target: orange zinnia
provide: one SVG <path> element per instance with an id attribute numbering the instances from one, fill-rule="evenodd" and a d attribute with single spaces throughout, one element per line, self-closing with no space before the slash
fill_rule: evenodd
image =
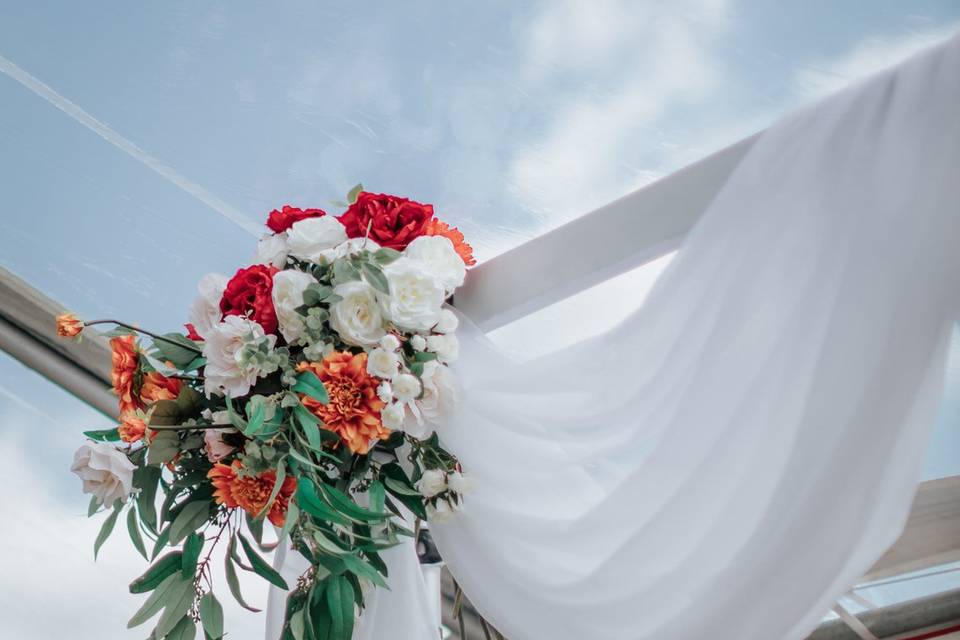
<path id="1" fill-rule="evenodd" d="M 161 400 L 174 400 L 178 397 L 182 383 L 179 379 L 167 377 L 157 372 L 151 372 L 144 375 L 143 385 L 141 389 L 140 396 L 141 400 L 146 403 L 152 403 Z"/>
<path id="2" fill-rule="evenodd" d="M 84 323 L 71 313 L 65 313 L 57 316 L 56 321 L 57 335 L 61 337 L 66 337 L 71 338 L 80 335 L 84 327 Z"/>
<path id="3" fill-rule="evenodd" d="M 456 251 L 463 261 L 466 266 L 472 266 L 476 264 L 472 247 L 466 243 L 463 233 L 459 231 L 456 227 L 451 228 L 449 225 L 437 219 L 431 219 L 425 225 L 423 229 L 423 234 L 429 236 L 440 236 L 447 237 L 452 243 Z"/>
<path id="4" fill-rule="evenodd" d="M 220 463 L 215 464 L 207 474 L 215 489 L 214 498 L 217 503 L 231 508 L 240 507 L 252 516 L 256 516 L 266 505 L 276 481 L 276 470 L 268 470 L 258 475 L 244 475 L 244 469 L 240 461 L 236 460 L 230 466 Z M 290 498 L 296 490 L 297 482 L 295 477 L 287 476 L 282 483 L 281 488 L 269 510 L 267 517 L 271 523 L 278 527 L 283 527 Z"/>
<path id="5" fill-rule="evenodd" d="M 323 404 L 301 393 L 301 401 L 308 410 L 322 420 L 325 428 L 338 434 L 353 453 L 366 454 L 374 440 L 389 437 L 390 431 L 383 426 L 380 413 L 386 404 L 376 395 L 380 380 L 367 372 L 367 353 L 334 352 L 325 358 L 321 363 L 303 362 L 298 367 L 298 371 L 311 371 L 323 382 L 329 396 L 329 403 Z"/>
<path id="6" fill-rule="evenodd" d="M 118 426 L 118 430 L 121 440 L 128 443 L 133 443 L 142 440 L 147 430 L 147 426 L 144 420 L 132 413 L 125 413 L 120 416 L 120 423 Z"/>
<path id="7" fill-rule="evenodd" d="M 120 414 L 144 408 L 144 404 L 134 392 L 135 377 L 138 370 L 139 360 L 135 336 L 131 335 L 126 335 L 113 338 L 109 341 L 112 351 L 112 366 L 111 379 L 114 391 L 119 398 Z"/>

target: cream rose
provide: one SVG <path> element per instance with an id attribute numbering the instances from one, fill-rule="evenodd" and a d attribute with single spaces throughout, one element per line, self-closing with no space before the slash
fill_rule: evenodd
<path id="1" fill-rule="evenodd" d="M 286 232 L 278 234 L 269 234 L 262 236 L 258 243 L 255 258 L 255 264 L 273 265 L 278 268 L 284 268 L 289 252 Z"/>
<path id="2" fill-rule="evenodd" d="M 446 475 L 443 471 L 435 469 L 429 469 L 424 471 L 421 477 L 415 484 L 416 489 L 426 498 L 431 498 L 446 490 Z"/>
<path id="3" fill-rule="evenodd" d="M 75 453 L 71 469 L 83 482 L 83 492 L 94 495 L 101 504 L 112 506 L 118 499 L 125 503 L 133 487 L 133 472 L 136 467 L 124 454 L 113 446 L 106 443 L 90 441 L 84 443 Z"/>
<path id="4" fill-rule="evenodd" d="M 446 334 L 454 332 L 458 328 L 459 320 L 455 313 L 449 309 L 445 308 L 441 310 L 439 321 L 434 328 L 432 329 L 438 333 Z"/>
<path id="5" fill-rule="evenodd" d="M 320 254 L 328 263 L 332 263 L 334 260 L 356 254 L 362 251 L 368 251 L 372 252 L 380 249 L 380 245 L 373 241 L 367 238 L 352 238 L 332 248 L 320 252 Z"/>
<path id="6" fill-rule="evenodd" d="M 192 304 L 188 316 L 189 321 L 201 337 L 206 338 L 208 333 L 220 322 L 222 315 L 220 304 L 224 291 L 229 280 L 225 275 L 210 273 L 202 277 L 198 284 L 199 295 Z"/>
<path id="7" fill-rule="evenodd" d="M 203 355 L 207 361 L 204 372 L 204 384 L 207 395 L 228 393 L 232 398 L 246 395 L 261 373 L 260 364 L 246 353 L 245 348 L 249 342 L 265 342 L 272 351 L 277 336 L 272 335 L 266 336 L 260 324 L 241 316 L 231 315 L 215 327 L 206 338 L 203 349 Z"/>
<path id="8" fill-rule="evenodd" d="M 444 335 L 432 335 L 427 338 L 427 350 L 436 353 L 440 361 L 445 362 L 453 362 L 459 355 L 459 342 L 456 336 L 452 334 Z"/>
<path id="9" fill-rule="evenodd" d="M 320 217 L 308 218 L 294 223 L 287 232 L 287 242 L 291 256 L 317 263 L 327 250 L 333 249 L 348 239 L 344 226 L 334 216 L 322 216 Z"/>
<path id="10" fill-rule="evenodd" d="M 394 377 L 392 381 L 392 387 L 394 396 L 398 401 L 403 403 L 412 401 L 420 394 L 421 388 L 420 382 L 416 376 L 406 373 L 402 373 Z"/>
<path id="11" fill-rule="evenodd" d="M 423 262 L 402 257 L 387 265 L 383 270 L 389 285 L 389 295 L 382 297 L 381 302 L 385 315 L 399 327 L 414 331 L 427 330 L 436 324 L 439 319 L 441 307 L 446 295 L 443 285 L 430 271 Z"/>
<path id="12" fill-rule="evenodd" d="M 409 258 L 423 262 L 431 273 L 437 278 L 449 294 L 464 282 L 466 272 L 466 268 L 462 258 L 458 255 L 451 241 L 443 236 L 421 236 L 412 241 L 402 253 Z"/>
<path id="13" fill-rule="evenodd" d="M 394 430 L 400 429 L 404 423 L 405 409 L 403 405 L 399 403 L 390 403 L 381 410 L 381 420 L 384 426 L 389 429 Z"/>
<path id="14" fill-rule="evenodd" d="M 304 304 L 303 294 L 305 289 L 316 281 L 311 275 L 294 269 L 278 271 L 273 277 L 272 298 L 278 321 L 280 331 L 286 341 L 291 344 L 298 344 L 305 328 L 303 317 L 295 310 Z"/>
<path id="15" fill-rule="evenodd" d="M 367 363 L 367 372 L 377 377 L 390 380 L 396 374 L 399 364 L 399 357 L 397 353 L 392 351 L 388 351 L 381 348 L 375 348 L 369 352 Z"/>
<path id="16" fill-rule="evenodd" d="M 363 281 L 352 281 L 334 287 L 334 293 L 343 299 L 330 306 L 330 325 L 340 336 L 343 341 L 353 346 L 372 347 L 385 335 L 383 317 L 373 288 Z"/>
<path id="17" fill-rule="evenodd" d="M 450 416 L 459 400 L 459 388 L 456 383 L 456 379 L 449 368 L 435 361 L 425 363 L 420 380 L 423 392 L 416 404 L 424 421 L 434 426 L 439 426 Z"/>

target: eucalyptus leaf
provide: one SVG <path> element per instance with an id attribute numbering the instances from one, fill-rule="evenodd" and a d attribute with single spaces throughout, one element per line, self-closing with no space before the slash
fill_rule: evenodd
<path id="1" fill-rule="evenodd" d="M 228 553 L 225 557 L 225 573 L 229 588 L 236 601 L 244 608 L 252 612 L 257 613 L 261 611 L 247 604 L 244 600 L 240 590 L 239 581 L 233 561 Z"/>
<path id="2" fill-rule="evenodd" d="M 185 615 L 167 635 L 164 640 L 194 640 L 196 636 L 196 624 L 190 617 Z"/>
<path id="3" fill-rule="evenodd" d="M 83 435 L 93 440 L 104 442 L 118 441 L 120 438 L 118 428 L 112 428 L 112 429 L 84 431 Z"/>
<path id="4" fill-rule="evenodd" d="M 352 585 L 347 579 L 341 576 L 332 576 L 326 590 L 327 603 L 331 616 L 331 640 L 348 640 L 352 637 L 354 618 L 354 594 Z"/>
<path id="5" fill-rule="evenodd" d="M 137 550 L 145 559 L 149 560 L 137 519 L 137 514 L 135 508 L 131 506 L 128 511 L 127 520 L 127 525 L 128 533 L 134 546 Z"/>
<path id="6" fill-rule="evenodd" d="M 347 194 L 346 199 L 349 204 L 353 204 L 356 202 L 359 195 L 364 189 L 362 183 L 358 183 L 353 187 L 350 190 Z"/>
<path id="7" fill-rule="evenodd" d="M 286 582 L 280 574 L 255 551 L 249 542 L 242 534 L 237 534 L 242 547 L 255 572 L 264 578 L 269 582 L 282 589 L 288 590 L 289 588 Z"/>
<path id="8" fill-rule="evenodd" d="M 150 530 L 156 532 L 157 525 L 156 498 L 156 493 L 161 473 L 160 467 L 148 465 L 139 468 L 134 471 L 134 486 L 140 490 L 136 498 L 138 512 L 141 520 L 148 526 Z"/>
<path id="9" fill-rule="evenodd" d="M 180 512 L 172 523 L 170 530 L 170 543 L 177 544 L 189 533 L 194 531 L 207 521 L 209 517 L 210 505 L 210 500 L 197 500 L 187 504 Z"/>
<path id="10" fill-rule="evenodd" d="M 184 588 L 188 585 L 192 588 L 192 584 L 181 580 L 177 574 L 171 574 L 164 579 L 150 595 L 140 608 L 128 622 L 127 628 L 132 628 L 145 622 L 156 614 L 162 609 L 166 602 L 168 597 L 175 599 L 179 597 L 177 591 Z"/>
<path id="11" fill-rule="evenodd" d="M 179 435 L 174 431 L 158 431 L 153 437 L 148 449 L 147 462 L 150 465 L 157 465 L 164 464 L 173 460 L 180 451 Z"/>
<path id="12" fill-rule="evenodd" d="M 186 539 L 183 546 L 183 554 L 181 560 L 181 574 L 183 578 L 188 578 L 193 577 L 196 571 L 200 554 L 204 543 L 204 537 L 196 532 L 192 532 Z"/>
<path id="13" fill-rule="evenodd" d="M 96 560 L 96 558 L 100 549 L 112 532 L 118 518 L 121 508 L 121 503 L 118 501 L 114 506 L 113 510 L 103 523 L 94 544 L 94 555 Z"/>
<path id="14" fill-rule="evenodd" d="M 181 583 L 186 585 L 186 588 L 181 588 L 178 592 L 179 598 L 172 598 L 168 597 L 162 614 L 158 621 L 154 631 L 157 637 L 162 637 L 166 636 L 176 628 L 180 621 L 188 612 L 195 598 L 194 583 L 192 578 L 188 579 L 181 578 Z"/>
<path id="15" fill-rule="evenodd" d="M 382 270 L 377 266 L 369 262 L 363 262 L 361 268 L 364 279 L 375 289 L 386 295 L 390 295 L 389 283 Z"/>
<path id="16" fill-rule="evenodd" d="M 224 632 L 224 616 L 222 606 L 212 592 L 207 592 L 200 600 L 198 609 L 204 631 L 208 637 L 214 640 L 220 640 Z"/>
<path id="17" fill-rule="evenodd" d="M 163 335 L 164 340 L 154 340 L 154 344 L 159 356 L 165 360 L 172 362 L 175 367 L 182 369 L 188 365 L 201 354 L 201 348 L 193 341 L 181 334 L 175 333 L 168 333 Z"/>
<path id="18" fill-rule="evenodd" d="M 327 506 L 317 495 L 315 486 L 311 480 L 305 476 L 301 476 L 298 480 L 296 499 L 298 505 L 305 511 L 311 515 L 323 521 L 346 525 L 350 525 L 350 520 L 341 514 Z"/>
<path id="19" fill-rule="evenodd" d="M 292 390 L 306 395 L 323 404 L 329 403 L 329 397 L 326 389 L 322 381 L 311 371 L 304 371 L 297 375 L 297 382 L 292 388 Z"/>
<path id="20" fill-rule="evenodd" d="M 144 593 L 152 590 L 158 587 L 166 578 L 175 573 L 181 568 L 182 564 L 181 556 L 183 552 L 177 551 L 173 551 L 163 556 L 148 568 L 146 572 L 129 584 L 129 589 L 131 593 Z"/>

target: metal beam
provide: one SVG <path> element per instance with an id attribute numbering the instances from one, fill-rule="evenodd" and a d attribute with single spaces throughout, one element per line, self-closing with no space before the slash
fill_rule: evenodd
<path id="1" fill-rule="evenodd" d="M 456 306 L 483 330 L 489 331 L 655 259 L 673 250 L 701 216 L 756 139 L 756 134 L 690 165 L 643 188 L 512 249 L 474 268 L 456 295 Z"/>

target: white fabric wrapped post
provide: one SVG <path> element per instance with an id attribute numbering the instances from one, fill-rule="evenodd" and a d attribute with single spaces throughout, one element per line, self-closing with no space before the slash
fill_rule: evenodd
<path id="1" fill-rule="evenodd" d="M 960 38 L 781 121 L 761 136 L 702 219 L 641 309 L 611 332 L 554 355 L 519 365 L 504 357 L 465 321 L 461 332 L 463 405 L 440 435 L 475 479 L 464 513 L 432 529 L 445 560 L 477 608 L 511 640 L 550 638 L 800 640 L 897 537 L 908 512 L 941 388 L 942 361 L 960 295 Z M 403 607 L 366 612 L 376 640 L 420 640 L 435 636 L 399 628 L 425 612 L 412 550 L 401 549 L 389 556 L 391 599 Z M 272 599 L 271 620 L 283 613 Z"/>

